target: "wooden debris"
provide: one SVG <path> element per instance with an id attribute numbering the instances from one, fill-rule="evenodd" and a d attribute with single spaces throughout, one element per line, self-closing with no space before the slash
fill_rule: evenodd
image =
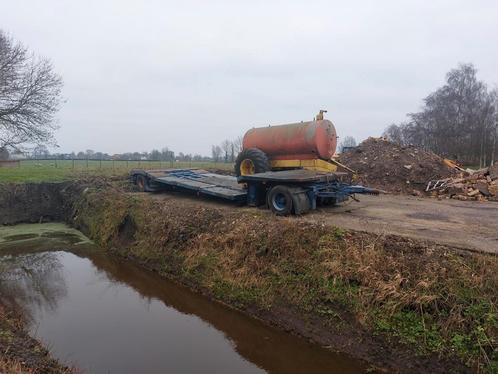
<path id="1" fill-rule="evenodd" d="M 477 190 L 472 190 L 466 194 L 470 197 L 475 196 L 479 194 L 480 193 L 479 190 L 475 189 Z"/>
<path id="2" fill-rule="evenodd" d="M 489 168 L 489 176 L 491 180 L 498 180 L 498 163 L 497 161 L 494 165 Z"/>
<path id="3" fill-rule="evenodd" d="M 491 196 L 498 197 L 498 184 L 491 184 L 488 186 L 488 190 Z"/>
<path id="4" fill-rule="evenodd" d="M 488 187 L 488 183 L 486 182 L 480 182 L 476 183 L 475 187 L 482 195 L 486 196 L 490 196 L 489 190 Z"/>
<path id="5" fill-rule="evenodd" d="M 494 201 L 498 201 L 498 163 L 495 163 L 493 166 L 475 171 L 467 171 L 463 172 L 458 176 L 440 181 L 430 181 L 428 182 L 426 191 L 437 191 L 438 196 L 461 200 Z"/>

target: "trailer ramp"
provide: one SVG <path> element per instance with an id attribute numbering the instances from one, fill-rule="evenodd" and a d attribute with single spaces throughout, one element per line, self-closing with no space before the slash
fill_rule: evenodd
<path id="1" fill-rule="evenodd" d="M 217 197 L 234 201 L 244 201 L 247 195 L 247 191 L 244 186 L 238 183 L 236 177 L 225 175 L 215 174 L 202 169 L 164 169 L 162 170 L 152 170 L 142 171 L 149 179 L 155 188 L 169 190 L 173 189 L 182 190 L 188 190 L 196 193 L 199 195 L 204 195 Z"/>

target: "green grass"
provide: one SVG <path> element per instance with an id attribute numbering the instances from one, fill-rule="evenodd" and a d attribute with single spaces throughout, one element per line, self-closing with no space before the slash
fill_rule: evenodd
<path id="1" fill-rule="evenodd" d="M 53 168 L 77 170 L 81 171 L 105 169 L 110 170 L 127 170 L 135 168 L 144 168 L 148 169 L 155 168 L 188 168 L 192 167 L 203 168 L 218 168 L 223 169 L 232 168 L 234 164 L 228 163 L 224 163 L 185 161 L 133 161 L 111 160 L 27 160 L 22 160 L 20 164 L 20 168 L 32 167 L 43 168 L 49 167 Z"/>
<path id="2" fill-rule="evenodd" d="M 60 169 L 49 167 L 33 168 L 35 167 L 23 167 L 19 168 L 0 168 L 0 183 L 12 183 L 35 182 L 53 182 L 71 179 L 74 175 L 73 171 L 69 169 Z"/>
<path id="3" fill-rule="evenodd" d="M 195 162 L 143 161 L 119 161 L 105 160 L 101 161 L 97 160 L 74 160 L 76 161 L 68 160 L 22 160 L 19 167 L 11 168 L 0 168 L 0 183 L 47 182 L 54 182 L 74 179 L 83 175 L 103 175 L 107 176 L 118 175 L 123 175 L 135 168 L 151 169 L 168 168 L 215 168 L 227 170 L 231 170 L 234 166 L 229 163 Z"/>

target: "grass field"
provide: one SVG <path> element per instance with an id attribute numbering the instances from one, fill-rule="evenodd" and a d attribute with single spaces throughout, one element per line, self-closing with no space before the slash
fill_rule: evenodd
<path id="1" fill-rule="evenodd" d="M 233 164 L 229 163 L 195 162 L 146 161 L 144 161 L 80 160 L 22 160 L 19 167 L 11 168 L 0 168 L 0 183 L 31 182 L 37 182 L 60 181 L 74 179 L 84 175 L 122 175 L 127 173 L 132 169 L 186 168 L 202 168 L 232 170 Z"/>

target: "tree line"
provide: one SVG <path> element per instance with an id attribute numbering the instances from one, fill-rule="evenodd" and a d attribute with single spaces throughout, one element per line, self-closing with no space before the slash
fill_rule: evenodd
<path id="1" fill-rule="evenodd" d="M 243 138 L 244 137 L 240 136 L 233 140 L 226 139 L 219 145 L 212 145 L 211 153 L 211 157 L 212 161 L 217 162 L 234 163 L 237 156 L 242 149 L 242 142 Z"/>
<path id="2" fill-rule="evenodd" d="M 213 146 L 214 152 L 211 156 L 196 154 L 184 153 L 182 152 L 176 153 L 165 146 L 162 150 L 154 149 L 150 151 L 136 152 L 128 152 L 116 154 L 110 154 L 89 149 L 85 151 L 66 153 L 51 153 L 45 145 L 38 145 L 29 153 L 21 153 L 13 157 L 14 158 L 71 160 L 74 159 L 100 160 L 139 160 L 162 161 L 172 161 L 219 162 L 233 163 L 235 159 L 240 151 L 241 143 L 241 138 L 235 141 L 224 140 L 220 145 Z M 0 159 L 7 159 L 9 155 L 8 151 L 4 158 L 0 153 Z"/>
<path id="3" fill-rule="evenodd" d="M 482 167 L 492 164 L 497 160 L 498 114 L 498 88 L 489 89 L 486 83 L 477 78 L 477 69 L 471 64 L 460 64 L 457 68 L 450 70 L 446 76 L 446 83 L 427 96 L 423 101 L 423 106 L 419 112 L 407 114 L 407 121 L 397 124 L 392 124 L 385 129 L 384 134 L 390 140 L 403 145 L 412 144 L 434 152 L 444 157 L 451 158 L 468 165 L 478 165 Z"/>
<path id="4" fill-rule="evenodd" d="M 85 151 L 66 153 L 51 153 L 46 146 L 40 145 L 35 147 L 31 153 L 24 153 L 22 158 L 35 159 L 50 159 L 69 160 L 76 159 L 99 160 L 139 160 L 162 161 L 194 161 L 198 162 L 205 161 L 211 161 L 210 157 L 197 154 L 186 154 L 182 152 L 176 153 L 167 147 L 162 148 L 161 150 L 155 149 L 150 151 L 136 152 L 128 152 L 116 154 L 112 154 L 89 149 Z"/>

